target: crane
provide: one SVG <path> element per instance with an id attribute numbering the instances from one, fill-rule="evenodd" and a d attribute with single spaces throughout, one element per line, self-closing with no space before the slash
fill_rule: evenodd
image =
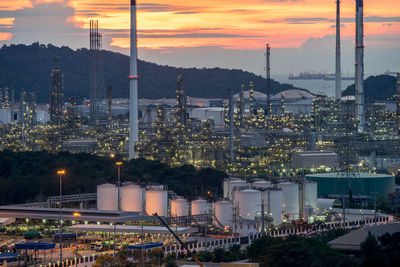
<path id="1" fill-rule="evenodd" d="M 187 252 L 188 256 L 191 256 L 194 260 L 200 267 L 204 267 L 204 266 L 193 253 L 189 250 L 187 246 L 179 237 L 167 224 L 164 220 L 164 219 L 160 217 L 156 212 L 153 216 L 156 216 L 161 223 L 161 224 L 165 226 L 169 231 L 176 239 L 181 245 L 182 246 L 184 247 Z"/>

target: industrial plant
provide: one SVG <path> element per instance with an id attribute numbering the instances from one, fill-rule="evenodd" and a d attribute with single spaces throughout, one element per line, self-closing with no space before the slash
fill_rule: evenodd
<path id="1" fill-rule="evenodd" d="M 400 170 L 400 72 L 396 74 L 396 95 L 385 101 L 366 102 L 364 94 L 364 61 L 363 0 L 356 0 L 356 16 L 354 96 L 342 96 L 341 42 L 340 33 L 340 1 L 336 1 L 336 43 L 331 45 L 335 48 L 335 96 L 317 95 L 302 89 L 290 89 L 272 94 L 271 57 L 275 54 L 270 43 L 265 46 L 266 80 L 265 87 L 256 89 L 253 82 L 245 81 L 241 87 L 231 91 L 228 99 L 192 98 L 187 92 L 193 82 L 180 75 L 176 77 L 176 98 L 141 99 L 137 89 L 142 81 L 138 75 L 137 50 L 136 0 L 131 0 L 130 65 L 129 77 L 120 77 L 129 80 L 129 99 L 112 98 L 112 86 L 105 86 L 103 71 L 102 38 L 97 20 L 90 20 L 90 57 L 89 98 L 82 101 L 64 97 L 64 74 L 59 58 L 55 58 L 49 77 L 49 104 L 36 104 L 35 94 L 11 87 L 0 89 L 0 149 L 14 152 L 43 150 L 51 152 L 90 153 L 105 157 L 118 157 L 118 183 L 96 184 L 98 191 L 85 194 L 62 195 L 61 178 L 68 169 L 57 172 L 60 178 L 60 196 L 46 196 L 48 201 L 0 206 L 0 232 L 16 234 L 14 240 L 1 245 L 17 253 L 14 257 L 21 262 L 37 263 L 39 258 L 47 266 L 58 266 L 61 261 L 71 264 L 92 263 L 103 253 L 116 255 L 119 250 L 148 251 L 158 247 L 163 255 L 176 255 L 229 247 L 234 244 L 248 245 L 261 236 L 284 237 L 294 234 L 306 236 L 329 229 L 343 228 L 350 229 L 367 225 L 387 224 L 395 221 L 396 217 L 376 209 L 377 200 L 386 201 L 396 208 L 400 198 L 400 189 L 395 182 Z M 227 177 L 221 186 L 223 193 L 204 198 L 178 196 L 164 184 L 153 184 L 140 179 L 136 183 L 121 181 L 120 168 L 124 163 L 139 158 L 158 161 L 172 167 L 191 165 L 197 169 L 210 168 L 224 172 Z M 48 243 L 37 243 L 27 241 L 51 234 L 54 239 Z M 51 251 L 59 247 L 58 263 L 42 251 Z M 63 243 L 75 243 L 76 249 L 63 251 Z M 20 90 L 20 99 L 14 98 L 15 90 Z"/>

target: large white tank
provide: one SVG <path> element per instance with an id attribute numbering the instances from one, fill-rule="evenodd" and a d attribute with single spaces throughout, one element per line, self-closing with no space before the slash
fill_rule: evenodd
<path id="1" fill-rule="evenodd" d="M 317 184 L 316 182 L 306 181 L 304 184 L 303 191 L 304 189 L 304 206 L 310 205 L 315 211 L 317 208 Z"/>
<path id="2" fill-rule="evenodd" d="M 189 210 L 188 200 L 181 198 L 177 198 L 179 199 L 175 199 L 171 200 L 171 216 L 188 216 Z"/>
<path id="3" fill-rule="evenodd" d="M 98 186 L 97 187 L 97 209 L 100 210 L 105 210 L 116 211 L 118 208 L 118 197 L 117 188 L 115 185 L 111 184 L 103 184 Z"/>
<path id="4" fill-rule="evenodd" d="M 138 212 L 142 212 L 143 210 L 143 190 L 139 185 L 133 184 L 126 184 L 120 188 L 120 207 L 122 211 Z"/>
<path id="5" fill-rule="evenodd" d="M 247 185 L 247 182 L 243 180 L 235 178 L 231 178 L 233 179 L 226 180 L 226 183 L 224 180 L 224 197 L 230 200 L 233 200 L 233 195 L 234 189 L 239 187 L 243 187 Z"/>
<path id="6" fill-rule="evenodd" d="M 278 187 L 282 189 L 283 209 L 284 213 L 285 211 L 286 216 L 285 216 L 287 220 L 297 220 L 299 217 L 299 185 L 294 183 L 287 182 L 283 182 L 278 184 Z"/>
<path id="7" fill-rule="evenodd" d="M 203 199 L 199 199 L 191 201 L 191 213 L 192 215 L 207 214 L 209 213 L 209 205 L 207 201 Z"/>
<path id="8" fill-rule="evenodd" d="M 213 212 L 218 222 L 224 226 L 232 227 L 232 211 L 233 205 L 231 201 L 222 200 L 224 201 L 220 201 L 213 203 Z M 214 223 L 217 224 L 219 223 Z"/>
<path id="9" fill-rule="evenodd" d="M 264 180 L 257 180 L 252 183 L 252 186 L 256 188 L 260 188 L 263 189 L 268 188 L 272 186 L 271 183 L 271 182 Z"/>
<path id="10" fill-rule="evenodd" d="M 156 212 L 159 216 L 163 216 L 167 217 L 168 215 L 168 204 L 167 191 L 158 189 L 159 190 L 146 190 L 146 201 L 145 206 L 147 215 L 152 215 Z"/>
<path id="11" fill-rule="evenodd" d="M 246 189 L 244 190 L 238 191 L 237 195 L 238 197 L 237 202 L 239 209 L 238 208 L 239 217 L 246 219 L 249 219 L 254 220 L 256 215 L 256 212 L 260 212 L 261 210 L 261 191 L 250 189 Z"/>
<path id="12" fill-rule="evenodd" d="M 263 191 L 263 199 L 265 212 L 269 212 L 269 216 L 272 216 L 273 220 L 273 224 L 276 226 L 280 225 L 282 222 L 282 191 L 281 189 L 277 189 L 271 188 L 271 189 Z"/>

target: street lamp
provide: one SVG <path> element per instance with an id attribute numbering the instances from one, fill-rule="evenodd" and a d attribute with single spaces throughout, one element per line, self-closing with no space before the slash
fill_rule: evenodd
<path id="1" fill-rule="evenodd" d="M 66 174 L 66 171 L 63 169 L 61 169 L 57 171 L 57 174 L 59 177 L 60 196 L 59 201 L 59 232 L 60 250 L 60 264 L 62 264 L 62 176 Z"/>
<path id="2" fill-rule="evenodd" d="M 76 253 L 75 262 L 75 266 L 77 267 L 78 255 L 78 251 L 77 244 L 75 246 L 75 255 Z M 74 212 L 73 215 L 76 218 L 80 217 L 82 215 L 78 212 Z M 77 231 L 76 234 L 76 243 L 78 243 L 77 241 L 78 241 Z"/>
<path id="3" fill-rule="evenodd" d="M 117 191 L 117 197 L 118 195 L 117 204 L 117 210 L 119 214 L 120 208 L 120 168 L 123 163 L 120 161 L 116 162 L 116 164 L 118 170 L 118 174 Z M 116 262 L 116 222 L 114 222 L 114 252 L 113 250 L 114 265 Z"/>

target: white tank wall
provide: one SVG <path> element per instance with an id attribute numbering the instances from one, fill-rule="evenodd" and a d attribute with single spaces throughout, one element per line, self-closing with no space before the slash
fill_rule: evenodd
<path id="1" fill-rule="evenodd" d="M 188 201 L 184 199 L 180 198 L 181 199 L 175 199 L 171 200 L 171 216 L 188 216 L 189 214 L 189 208 Z"/>
<path id="2" fill-rule="evenodd" d="M 194 215 L 205 214 L 209 213 L 209 205 L 207 201 L 203 199 L 196 199 L 198 200 L 193 200 L 191 203 L 191 214 Z"/>
<path id="3" fill-rule="evenodd" d="M 238 187 L 242 187 L 247 185 L 247 182 L 243 180 L 235 178 L 231 179 L 225 181 L 227 181 L 227 185 L 225 186 L 224 184 L 224 190 L 227 190 L 227 192 L 224 191 L 224 197 L 230 200 L 233 200 L 233 195 L 234 189 Z"/>
<path id="4" fill-rule="evenodd" d="M 214 203 L 213 204 L 213 212 L 218 221 L 224 226 L 232 227 L 232 211 L 233 205 L 231 201 L 219 201 Z"/>
<path id="5" fill-rule="evenodd" d="M 297 184 L 292 183 L 288 182 L 278 183 L 278 187 L 282 189 L 283 209 L 284 212 L 289 216 L 290 220 L 297 220 L 299 217 L 299 185 Z"/>
<path id="6" fill-rule="evenodd" d="M 138 212 L 142 212 L 143 210 L 143 190 L 140 186 L 133 184 L 127 184 L 129 185 L 125 185 L 120 188 L 120 207 L 122 211 Z"/>
<path id="7" fill-rule="evenodd" d="M 251 189 L 248 189 L 244 190 L 238 191 L 238 199 L 237 201 L 239 209 L 239 217 L 246 219 L 249 219 L 254 220 L 256 215 L 256 211 L 261 211 L 261 191 Z"/>
<path id="8" fill-rule="evenodd" d="M 253 187 L 258 188 L 264 189 L 266 188 L 270 188 L 272 186 L 271 182 L 264 180 L 257 180 L 252 183 L 252 184 Z"/>
<path id="9" fill-rule="evenodd" d="M 116 211 L 118 208 L 118 197 L 117 188 L 115 185 L 109 184 L 103 184 L 98 186 L 97 187 L 97 209 L 100 210 L 105 210 Z"/>
<path id="10" fill-rule="evenodd" d="M 167 217 L 168 215 L 168 209 L 167 211 L 168 206 L 167 191 L 163 190 L 146 190 L 146 201 L 145 205 L 146 209 L 146 213 L 149 215 L 154 215 L 152 214 L 156 213 L 160 216 L 164 216 Z"/>
<path id="11" fill-rule="evenodd" d="M 304 185 L 304 206 L 310 205 L 308 206 L 311 206 L 315 211 L 317 207 L 317 183 L 315 182 L 305 182 Z"/>
<path id="12" fill-rule="evenodd" d="M 266 190 L 262 192 L 263 196 L 263 200 L 265 207 L 265 212 L 269 212 L 269 216 L 273 216 L 273 223 L 276 227 L 282 223 L 282 190 L 278 189 L 272 189 L 270 190 Z"/>

